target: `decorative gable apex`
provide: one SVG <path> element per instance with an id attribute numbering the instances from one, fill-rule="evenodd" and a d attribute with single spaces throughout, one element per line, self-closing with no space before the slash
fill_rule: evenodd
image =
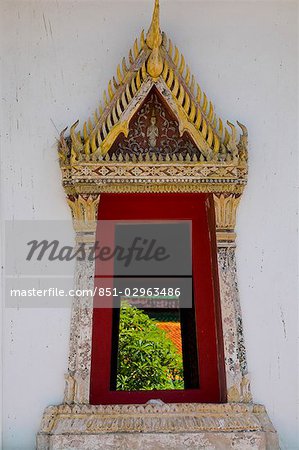
<path id="1" fill-rule="evenodd" d="M 224 126 L 223 121 L 216 116 L 213 104 L 208 100 L 186 64 L 184 57 L 160 29 L 159 18 L 159 0 L 155 0 L 155 5 L 151 24 L 146 36 L 142 30 L 140 38 L 135 40 L 133 48 L 130 50 L 128 60 L 123 57 L 122 64 L 117 67 L 117 75 L 109 82 L 108 90 L 104 92 L 103 101 L 90 119 L 84 123 L 82 132 L 77 131 L 78 121 L 70 127 L 70 138 L 64 138 L 65 130 L 60 134 L 59 153 L 61 167 L 72 166 L 86 162 L 102 162 L 105 158 L 109 160 L 108 152 L 120 135 L 128 136 L 131 121 L 150 92 L 154 88 L 159 92 L 168 108 L 172 111 L 178 123 L 180 136 L 187 132 L 194 142 L 201 156 L 198 160 L 202 163 L 216 162 L 225 163 L 246 167 L 247 159 L 247 130 L 245 126 L 237 122 L 241 130 L 241 137 L 237 139 L 237 131 L 233 123 L 227 122 L 228 128 Z M 193 156 L 192 151 L 187 158 L 192 160 Z"/>

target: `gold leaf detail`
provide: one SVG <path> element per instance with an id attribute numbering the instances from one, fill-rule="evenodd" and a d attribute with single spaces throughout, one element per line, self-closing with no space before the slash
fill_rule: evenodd
<path id="1" fill-rule="evenodd" d="M 122 112 L 120 104 L 120 99 L 118 99 L 116 107 L 117 109 L 117 113 L 120 118 L 122 114 Z"/>
<path id="2" fill-rule="evenodd" d="M 119 86 L 114 76 L 113 77 L 113 85 L 116 90 L 120 87 Z"/>
<path id="3" fill-rule="evenodd" d="M 133 52 L 134 50 L 134 55 L 135 59 L 137 58 L 139 53 L 138 44 L 137 37 L 134 43 Z"/>
<path id="4" fill-rule="evenodd" d="M 112 113 L 112 118 L 114 126 L 118 121 L 118 118 L 116 112 L 116 107 L 114 107 Z"/>
<path id="5" fill-rule="evenodd" d="M 211 127 L 209 125 L 208 130 L 208 135 L 207 142 L 210 147 L 212 146 L 213 140 L 213 131 Z"/>
<path id="6" fill-rule="evenodd" d="M 198 104 L 200 104 L 202 95 L 202 92 L 200 87 L 198 83 L 197 85 L 197 89 L 196 100 Z"/>
<path id="7" fill-rule="evenodd" d="M 125 77 L 128 71 L 128 69 L 126 65 L 126 60 L 124 56 L 122 62 L 123 77 Z"/>
<path id="8" fill-rule="evenodd" d="M 117 77 L 120 84 L 122 84 L 123 78 L 120 67 L 120 65 L 118 65 L 117 68 Z"/>
<path id="9" fill-rule="evenodd" d="M 145 44 L 145 41 L 144 30 L 142 30 L 140 38 L 140 43 L 141 49 L 143 49 Z"/>
<path id="10" fill-rule="evenodd" d="M 133 59 L 132 49 L 130 49 L 129 54 L 129 61 L 131 65 L 134 63 L 134 57 Z"/>
<path id="11" fill-rule="evenodd" d="M 179 59 L 179 52 L 177 47 L 175 47 L 175 54 L 174 59 L 173 61 L 176 66 L 178 65 Z"/>
<path id="12" fill-rule="evenodd" d="M 137 91 L 137 89 L 135 84 L 135 80 L 136 79 L 132 78 L 131 85 L 132 93 L 134 97 Z"/>
<path id="13" fill-rule="evenodd" d="M 190 106 L 190 98 L 188 94 L 186 92 L 185 94 L 185 100 L 184 109 L 188 115 L 189 112 Z"/>
<path id="14" fill-rule="evenodd" d="M 200 110 L 201 109 L 197 108 L 197 116 L 195 124 L 195 128 L 198 129 L 199 129 L 199 128 L 201 124 L 202 119 L 202 115 Z"/>
<path id="15" fill-rule="evenodd" d="M 190 121 L 193 122 L 194 122 L 195 117 L 196 113 L 196 109 L 193 100 L 191 103 L 191 110 L 189 116 Z"/>
<path id="16" fill-rule="evenodd" d="M 201 132 L 204 138 L 206 138 L 208 129 L 207 126 L 207 124 L 205 120 L 203 118 L 202 124 L 202 128 Z"/>
<path id="17" fill-rule="evenodd" d="M 141 71 L 140 69 L 137 73 L 136 79 L 135 80 L 137 89 L 138 91 L 141 86 Z"/>
<path id="18" fill-rule="evenodd" d="M 179 72 L 182 76 L 185 68 L 185 60 L 183 54 L 181 56 L 181 61 L 179 69 Z"/>
<path id="19" fill-rule="evenodd" d="M 107 132 L 106 128 L 105 123 L 103 123 L 102 128 L 103 135 L 104 139 L 105 139 L 108 133 Z"/>
<path id="20" fill-rule="evenodd" d="M 114 94 L 112 86 L 112 82 L 110 79 L 108 86 L 108 93 L 111 101 L 113 98 Z"/>
<path id="21" fill-rule="evenodd" d="M 163 79 L 165 80 L 167 79 L 168 71 L 168 65 L 166 61 L 165 60 L 164 67 L 162 74 Z"/>
<path id="22" fill-rule="evenodd" d="M 186 72 L 185 81 L 188 87 L 190 80 L 191 76 L 190 71 L 190 69 L 187 65 Z"/>
<path id="23" fill-rule="evenodd" d="M 179 82 L 177 77 L 175 77 L 174 88 L 173 86 L 172 92 L 175 97 L 176 97 L 179 89 Z"/>
<path id="24" fill-rule="evenodd" d="M 204 92 L 204 98 L 202 108 L 203 111 L 206 115 L 207 110 L 208 102 L 206 94 Z"/>
<path id="25" fill-rule="evenodd" d="M 160 29 L 160 17 L 159 19 L 160 9 L 159 0 L 155 0 L 155 4 L 152 19 L 151 24 L 146 37 L 146 43 L 147 45 L 150 49 L 159 48 L 162 42 L 162 35 Z"/>
<path id="26" fill-rule="evenodd" d="M 111 117 L 111 112 L 108 117 L 107 122 L 108 130 L 110 131 L 113 126 L 112 124 Z"/>
<path id="27" fill-rule="evenodd" d="M 212 102 L 210 100 L 209 106 L 209 110 L 208 117 L 207 117 L 210 123 L 213 121 L 214 109 Z"/>
<path id="28" fill-rule="evenodd" d="M 169 88 L 170 90 L 173 82 L 174 77 L 174 73 L 172 68 L 170 68 L 169 71 L 169 75 L 166 83 Z"/>
<path id="29" fill-rule="evenodd" d="M 125 93 L 125 90 L 122 95 L 121 100 L 123 107 L 123 109 L 127 109 L 126 108 L 128 104 Z"/>
<path id="30" fill-rule="evenodd" d="M 100 130 L 98 130 L 97 134 L 98 144 L 99 146 L 102 142 L 102 139 Z"/>
<path id="31" fill-rule="evenodd" d="M 214 151 L 218 153 L 220 148 L 220 142 L 218 137 L 214 132 Z"/>
<path id="32" fill-rule="evenodd" d="M 129 87 L 129 85 L 127 85 L 126 88 L 126 96 L 129 103 L 132 99 L 132 97 Z"/>
<path id="33" fill-rule="evenodd" d="M 142 66 L 141 71 L 142 80 L 145 80 L 147 76 L 146 66 L 145 62 Z"/>
<path id="34" fill-rule="evenodd" d="M 162 58 L 160 53 L 159 48 L 154 48 L 151 53 L 148 60 L 147 65 L 147 70 L 148 74 L 154 78 L 158 78 L 161 74 L 163 70 L 163 58 Z"/>
<path id="35" fill-rule="evenodd" d="M 178 102 L 182 105 L 184 100 L 185 94 L 184 87 L 183 89 L 182 85 L 180 85 L 180 94 L 179 92 Z"/>
<path id="36" fill-rule="evenodd" d="M 90 153 L 90 147 L 89 140 L 87 140 L 84 145 L 84 153 L 87 155 L 91 154 Z"/>
<path id="37" fill-rule="evenodd" d="M 97 148 L 96 143 L 96 136 L 94 132 L 91 138 L 91 147 L 92 153 L 96 152 Z"/>

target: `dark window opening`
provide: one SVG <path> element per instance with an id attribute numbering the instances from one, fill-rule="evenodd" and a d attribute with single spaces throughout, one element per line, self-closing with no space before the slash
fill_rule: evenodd
<path id="1" fill-rule="evenodd" d="M 179 390 L 195 388 L 199 387 L 198 361 L 193 290 L 185 290 L 185 296 L 190 295 L 189 308 L 180 308 L 180 297 L 169 298 L 169 305 L 165 307 L 166 297 L 154 295 L 159 286 L 160 294 L 168 283 L 168 277 L 172 276 L 171 282 L 177 287 L 173 289 L 174 294 L 178 286 L 183 287 L 179 276 L 189 278 L 192 288 L 190 223 L 179 222 L 179 223 L 124 224 L 115 226 L 115 245 L 122 247 L 129 246 L 138 235 L 141 242 L 148 243 L 155 241 L 165 245 L 171 255 L 172 261 L 167 260 L 166 266 L 159 267 L 157 262 L 153 264 L 149 261 L 125 267 L 124 261 L 116 259 L 114 263 L 114 272 L 117 276 L 114 282 L 114 286 L 117 292 L 124 292 L 128 289 L 132 289 L 133 294 L 137 276 L 141 285 L 151 296 L 120 297 L 114 300 L 112 335 L 111 379 L 110 384 L 111 390 L 120 391 L 159 390 Z M 130 282 L 129 276 L 134 276 L 134 282 Z M 171 240 L 171 245 L 166 245 Z M 176 273 L 178 277 L 172 275 Z"/>

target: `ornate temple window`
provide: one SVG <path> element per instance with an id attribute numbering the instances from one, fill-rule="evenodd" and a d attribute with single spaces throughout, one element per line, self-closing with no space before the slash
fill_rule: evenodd
<path id="1" fill-rule="evenodd" d="M 70 448 L 74 449 L 133 448 L 199 448 L 259 448 L 278 449 L 278 438 L 263 406 L 252 404 L 248 375 L 236 274 L 235 241 L 236 211 L 247 182 L 247 128 L 238 122 L 238 129 L 229 121 L 226 125 L 215 113 L 214 106 L 202 90 L 178 49 L 159 27 L 159 1 L 155 0 L 152 22 L 146 36 L 143 31 L 128 54 L 129 58 L 123 60 L 103 96 L 103 101 L 92 117 L 78 131 L 78 121 L 70 127 L 70 135 L 65 137 L 66 129 L 61 133 L 58 148 L 63 185 L 72 214 L 77 244 L 84 243 L 92 248 L 99 232 L 97 221 L 130 219 L 192 221 L 192 272 L 194 287 L 194 304 L 185 317 L 181 316 L 181 344 L 185 360 L 183 389 L 173 390 L 128 391 L 117 389 L 118 329 L 121 317 L 114 316 L 112 305 L 105 309 L 94 308 L 95 299 L 79 297 L 74 300 L 72 314 L 69 363 L 63 404 L 46 408 L 38 438 L 38 449 Z M 79 290 L 93 288 L 99 277 L 95 261 L 78 261 L 74 280 Z"/>

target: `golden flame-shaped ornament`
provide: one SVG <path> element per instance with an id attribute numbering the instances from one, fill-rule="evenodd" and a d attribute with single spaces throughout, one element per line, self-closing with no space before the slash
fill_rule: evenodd
<path id="1" fill-rule="evenodd" d="M 152 18 L 151 24 L 146 36 L 146 43 L 149 48 L 152 49 L 160 47 L 160 46 L 162 42 L 162 35 L 160 29 L 160 9 L 159 0 L 155 0 L 155 5 Z"/>
<path id="2" fill-rule="evenodd" d="M 154 78 L 158 78 L 161 74 L 163 70 L 163 59 L 160 53 L 159 49 L 162 43 L 162 36 L 160 28 L 160 9 L 159 0 L 155 0 L 155 5 L 151 24 L 146 37 L 146 44 L 152 51 L 148 59 L 147 64 L 147 73 Z"/>
<path id="3" fill-rule="evenodd" d="M 150 76 L 154 78 L 158 78 L 161 74 L 163 70 L 163 60 L 161 56 L 158 48 L 154 48 L 147 62 L 147 71 Z"/>

